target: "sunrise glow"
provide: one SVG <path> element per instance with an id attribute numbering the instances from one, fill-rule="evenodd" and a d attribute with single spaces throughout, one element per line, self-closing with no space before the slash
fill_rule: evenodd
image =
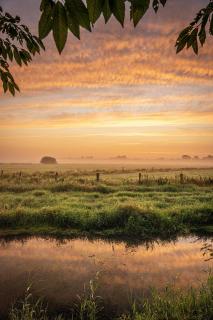
<path id="1" fill-rule="evenodd" d="M 14 66 L 13 72 L 21 88 L 21 93 L 14 98 L 7 94 L 0 93 L 0 161 L 21 162 L 29 161 L 37 162 L 43 154 L 52 154 L 65 163 L 70 157 L 92 156 L 96 158 L 107 158 L 123 154 L 131 158 L 179 157 L 186 152 L 193 155 L 204 156 L 213 152 L 213 96 L 212 92 L 213 74 L 211 38 L 197 57 L 190 51 L 176 55 L 174 45 L 178 33 L 194 16 L 203 1 L 187 0 L 188 10 L 181 11 L 184 1 L 171 0 L 157 15 L 151 10 L 135 30 L 126 19 L 126 25 L 123 30 L 114 19 L 107 25 L 100 21 L 92 34 L 83 30 L 81 42 L 70 36 L 67 47 L 60 57 L 50 36 L 45 42 L 46 51 L 28 67 L 19 68 Z M 31 25 L 32 30 L 36 33 L 36 24 L 39 14 L 39 1 L 11 0 L 3 0 L 4 9 L 20 14 L 24 23 Z"/>

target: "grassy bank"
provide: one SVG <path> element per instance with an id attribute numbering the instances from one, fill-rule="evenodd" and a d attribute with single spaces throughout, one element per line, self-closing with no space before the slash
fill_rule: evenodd
<path id="1" fill-rule="evenodd" d="M 161 176 L 159 172 L 151 173 L 142 176 L 140 183 L 137 181 L 138 171 L 123 174 L 122 172 L 105 173 L 99 182 L 95 181 L 95 172 L 86 172 L 80 173 L 72 172 L 58 173 L 54 172 L 20 173 L 2 173 L 0 180 L 0 235 L 15 234 L 40 234 L 44 233 L 65 235 L 82 234 L 123 237 L 151 238 L 156 237 L 168 237 L 184 233 L 186 234 L 200 229 L 211 233 L 213 224 L 213 197 L 212 178 L 208 175 L 201 177 L 198 170 L 195 176 L 188 176 L 185 172 L 182 181 L 176 171 L 172 175 L 172 171 Z"/>
<path id="2" fill-rule="evenodd" d="M 28 288 L 25 298 L 14 305 L 9 313 L 9 320 L 46 320 L 50 319 L 59 320 L 67 319 L 84 320 L 112 319 L 123 320 L 213 320 L 213 279 L 210 275 L 207 282 L 198 289 L 190 289 L 186 291 L 179 290 L 167 287 L 164 291 L 160 293 L 154 289 L 151 296 L 149 299 L 142 298 L 132 303 L 127 314 L 118 315 L 112 314 L 104 308 L 104 300 L 96 294 L 97 285 L 96 281 L 90 281 L 89 287 L 85 291 L 84 295 L 79 298 L 77 303 L 69 308 L 69 312 L 66 316 L 62 314 L 58 315 L 50 315 L 44 303 L 40 299 L 35 302 Z"/>

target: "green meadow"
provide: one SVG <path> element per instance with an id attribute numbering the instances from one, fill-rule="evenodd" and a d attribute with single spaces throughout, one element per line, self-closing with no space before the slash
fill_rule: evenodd
<path id="1" fill-rule="evenodd" d="M 45 234 L 67 236 L 79 236 L 83 235 L 122 238 L 146 239 L 153 238 L 167 238 L 179 235 L 202 232 L 212 234 L 213 230 L 213 169 L 209 168 L 173 169 L 165 168 L 157 169 L 151 168 L 147 169 L 130 166 L 126 168 L 115 166 L 105 166 L 92 165 L 88 166 L 58 165 L 51 166 L 39 165 L 2 165 L 0 173 L 0 236 L 25 234 L 34 235 Z M 100 174 L 99 179 L 96 172 Z"/>

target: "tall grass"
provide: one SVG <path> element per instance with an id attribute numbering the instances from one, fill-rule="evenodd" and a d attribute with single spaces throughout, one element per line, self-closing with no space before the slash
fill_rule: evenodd
<path id="1" fill-rule="evenodd" d="M 102 302 L 102 298 L 96 294 L 98 286 L 99 273 L 97 273 L 94 279 L 90 280 L 89 285 L 84 287 L 83 295 L 77 295 L 78 303 L 76 303 L 72 306 L 70 306 L 70 313 L 68 319 L 72 320 L 76 319 L 81 320 L 92 320 L 101 319 L 101 313 L 103 309 Z M 64 319 L 61 314 L 54 316 L 48 315 L 48 308 L 41 299 L 35 300 L 30 290 L 30 285 L 26 290 L 25 295 L 23 299 L 18 301 L 15 305 L 12 306 L 9 312 L 9 320 L 50 320 L 48 319 L 57 320 L 62 320 Z"/>
<path id="2" fill-rule="evenodd" d="M 153 290 L 151 297 L 148 299 L 141 298 L 141 302 L 139 299 L 130 306 L 130 310 L 128 314 L 117 315 L 115 318 L 110 314 L 110 310 L 104 310 L 104 300 L 100 299 L 96 294 L 97 284 L 97 279 L 93 281 L 90 280 L 89 291 L 80 297 L 78 305 L 71 306 L 69 315 L 67 315 L 64 319 L 62 314 L 55 316 L 48 315 L 48 311 L 40 299 L 34 303 L 32 296 L 28 290 L 23 300 L 17 306 L 12 308 L 9 314 L 9 320 L 51 320 L 49 319 L 60 320 L 66 319 L 73 320 L 99 320 L 106 319 L 129 320 L 213 320 L 213 277 L 210 275 L 206 283 L 197 289 L 190 288 L 189 290 L 185 291 L 180 290 L 169 287 L 165 288 L 163 292 L 158 292 L 157 290 Z"/>
<path id="3" fill-rule="evenodd" d="M 43 303 L 41 299 L 34 301 L 32 294 L 30 291 L 30 285 L 26 290 L 23 300 L 17 301 L 16 305 L 13 305 L 9 313 L 9 320 L 48 320 L 47 309 L 47 308 Z"/>
<path id="4" fill-rule="evenodd" d="M 99 273 L 97 273 L 95 279 L 90 280 L 88 288 L 84 287 L 84 293 L 82 296 L 78 296 L 79 300 L 79 304 L 75 305 L 75 311 L 73 315 L 72 313 L 72 317 L 74 316 L 75 319 L 84 320 L 84 319 L 91 320 L 95 320 L 99 318 L 99 315 L 101 318 L 101 313 L 103 309 L 101 305 L 102 299 L 101 297 L 97 295 L 98 281 L 99 277 Z"/>
<path id="5" fill-rule="evenodd" d="M 127 315 L 122 315 L 119 320 L 213 320 L 213 278 L 210 276 L 206 284 L 202 285 L 199 289 L 195 289 L 191 288 L 186 293 L 180 290 L 175 290 L 171 288 L 166 288 L 163 293 L 159 294 L 155 289 L 152 294 L 151 300 L 146 300 L 141 303 L 134 303 L 132 307 L 132 311 Z"/>

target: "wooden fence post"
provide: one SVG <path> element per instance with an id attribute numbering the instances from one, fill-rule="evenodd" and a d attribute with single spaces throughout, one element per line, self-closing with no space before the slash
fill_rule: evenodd
<path id="1" fill-rule="evenodd" d="M 182 172 L 180 175 L 180 183 L 182 184 L 184 181 L 184 176 Z"/>
<path id="2" fill-rule="evenodd" d="M 139 172 L 139 181 L 138 179 L 139 184 L 141 184 L 141 180 L 142 176 L 141 172 Z"/>
<path id="3" fill-rule="evenodd" d="M 97 172 L 96 175 L 96 181 L 99 182 L 100 178 L 100 172 Z"/>

